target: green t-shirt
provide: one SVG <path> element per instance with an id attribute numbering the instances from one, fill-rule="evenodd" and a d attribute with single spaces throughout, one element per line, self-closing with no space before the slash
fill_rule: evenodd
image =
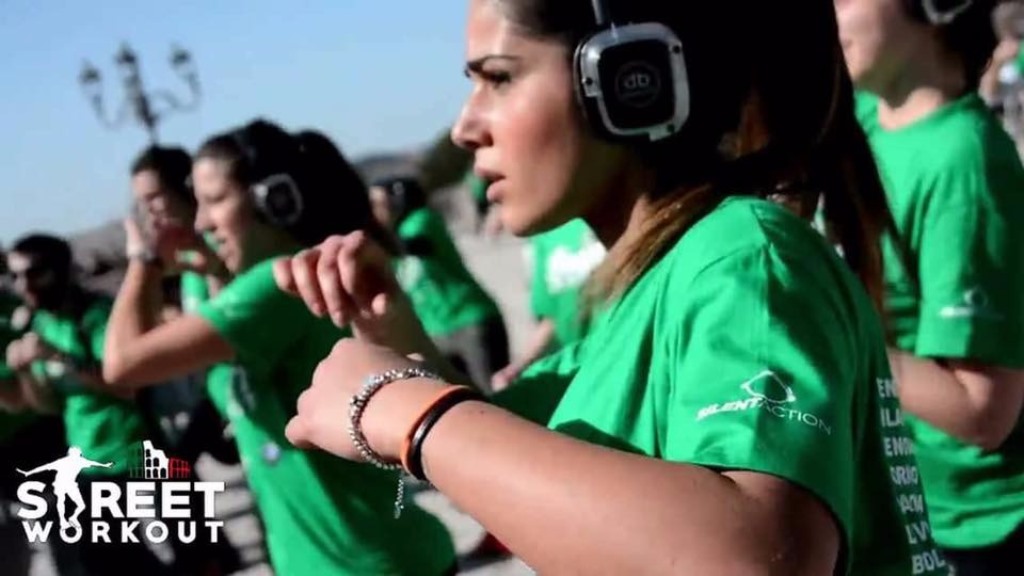
<path id="1" fill-rule="evenodd" d="M 553 230 L 530 239 L 532 269 L 530 297 L 531 309 L 535 317 L 549 319 L 555 324 L 554 350 L 581 338 L 587 329 L 581 313 L 581 290 L 590 273 L 604 258 L 606 250 L 583 220 L 576 219 Z"/>
<path id="2" fill-rule="evenodd" d="M 32 373 L 50 385 L 61 400 L 68 446 L 80 448 L 84 457 L 97 462 L 115 462 L 111 468 L 87 468 L 81 474 L 99 476 L 127 474 L 132 461 L 145 437 L 146 430 L 144 421 L 135 402 L 89 389 L 73 378 L 69 367 L 54 361 L 41 361 L 33 364 Z M 106 298 L 97 297 L 78 320 L 40 310 L 35 313 L 31 324 L 32 330 L 47 344 L 83 365 L 99 365 L 102 361 L 107 323 L 112 303 Z"/>
<path id="3" fill-rule="evenodd" d="M 1024 170 L 1012 142 L 978 96 L 971 95 L 951 103 L 918 122 L 896 131 L 883 130 L 878 123 L 876 98 L 860 94 L 857 109 L 877 160 L 899 233 L 918 278 L 914 283 L 896 256 L 892 240 L 886 246 L 886 296 L 892 334 L 897 347 L 921 357 L 969 359 L 1000 366 L 1024 369 Z M 999 450 L 989 452 L 961 442 L 918 419 L 909 417 L 938 543 L 949 548 L 977 548 L 999 543 L 1024 521 L 1024 430 L 1021 424 Z"/>
<path id="4" fill-rule="evenodd" d="M 243 369 L 236 372 L 229 412 L 245 470 L 266 530 L 266 538 L 273 567 L 278 574 L 313 575 L 373 574 L 438 575 L 454 565 L 454 547 L 444 525 L 410 501 L 399 520 L 392 519 L 398 477 L 368 465 L 347 461 L 320 451 L 299 450 L 289 443 L 284 434 L 286 424 L 295 414 L 298 395 L 310 385 L 314 369 L 343 334 L 328 321 L 311 316 L 301 301 L 278 290 L 273 279 L 272 262 L 267 260 L 236 278 L 216 296 L 199 307 L 199 313 L 231 344 Z"/>
<path id="5" fill-rule="evenodd" d="M 479 284 L 466 267 L 443 219 L 431 209 L 424 207 L 411 212 L 398 226 L 398 235 L 405 244 L 427 251 L 424 255 L 409 254 L 399 258 L 396 264 L 396 276 L 411 300 L 415 311 L 429 336 L 445 336 L 464 328 L 481 323 L 499 315 L 498 307 L 492 298 Z"/>
<path id="6" fill-rule="evenodd" d="M 181 274 L 180 281 L 180 295 L 182 312 L 186 314 L 194 314 L 201 304 L 209 299 L 209 289 L 207 281 L 203 275 L 186 271 Z"/>
<path id="7" fill-rule="evenodd" d="M 775 204 L 750 198 L 731 198 L 697 223 L 617 301 L 598 313 L 585 340 L 538 364 L 556 367 L 554 380 L 572 379 L 548 427 L 587 441 L 665 460 L 724 470 L 750 470 L 781 477 L 808 490 L 833 512 L 844 540 L 851 574 L 876 576 L 944 573 L 946 566 L 932 542 L 915 462 L 890 376 L 881 326 L 864 289 L 827 243 L 807 224 Z M 562 362 L 559 355 L 579 356 Z M 532 368 L 529 377 L 540 378 Z"/>
<path id="8" fill-rule="evenodd" d="M 235 367 L 233 363 L 227 362 L 216 364 L 208 368 L 206 376 L 206 390 L 209 398 L 221 417 L 228 419 L 230 390 L 234 375 Z M 191 272 L 184 272 L 181 276 L 180 288 L 182 309 L 183 313 L 190 314 L 196 313 L 203 302 L 209 300 L 209 290 L 207 279 L 202 275 Z"/>

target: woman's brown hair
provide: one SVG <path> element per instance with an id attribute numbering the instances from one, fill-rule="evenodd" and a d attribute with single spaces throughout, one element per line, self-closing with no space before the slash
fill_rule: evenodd
<path id="1" fill-rule="evenodd" d="M 881 234 L 892 227 L 892 218 L 868 143 L 855 118 L 852 85 L 844 62 L 832 3 L 815 0 L 788 0 L 784 2 L 752 2 L 729 0 L 666 3 L 661 0 L 606 0 L 614 22 L 658 21 L 673 29 L 683 44 L 691 95 L 691 118 L 677 135 L 655 143 L 636 143 L 637 156 L 655 173 L 656 183 L 648 195 L 654 209 L 643 229 L 615 244 L 591 280 L 590 295 L 605 299 L 624 293 L 693 224 L 729 195 L 752 195 L 779 200 L 810 220 L 822 197 L 827 222 L 846 259 L 866 287 L 878 310 L 882 312 L 882 277 Z M 564 42 L 569 56 L 578 42 L 597 28 L 590 0 L 492 0 L 524 34 Z"/>

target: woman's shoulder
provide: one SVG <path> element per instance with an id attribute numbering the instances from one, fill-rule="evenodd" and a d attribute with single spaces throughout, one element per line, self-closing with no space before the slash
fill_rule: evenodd
<path id="1" fill-rule="evenodd" d="M 722 203 L 692 226 L 675 244 L 669 251 L 669 259 L 682 263 L 699 270 L 732 256 L 755 251 L 772 249 L 808 255 L 809 259 L 832 260 L 834 251 L 808 221 L 803 220 L 779 204 L 765 199 L 738 196 L 725 199 Z"/>
<path id="2" fill-rule="evenodd" d="M 721 205 L 698 222 L 676 242 L 665 258 L 666 290 L 673 294 L 684 294 L 697 285 L 715 285 L 724 287 L 721 296 L 728 297 L 728 286 L 751 289 L 759 286 L 765 298 L 785 296 L 806 297 L 808 306 L 817 305 L 825 306 L 849 320 L 870 314 L 871 306 L 865 290 L 853 272 L 827 240 L 807 222 L 777 203 L 756 198 L 740 197 L 724 201 Z"/>

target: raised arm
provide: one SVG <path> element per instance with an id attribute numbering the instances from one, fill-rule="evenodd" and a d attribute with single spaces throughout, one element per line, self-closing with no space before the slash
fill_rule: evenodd
<path id="1" fill-rule="evenodd" d="M 279 288 L 301 298 L 310 312 L 319 317 L 329 316 L 338 327 L 350 326 L 360 338 L 383 345 L 408 355 L 416 355 L 450 381 L 476 387 L 469 377 L 452 366 L 427 335 L 406 296 L 394 276 L 386 253 L 361 231 L 347 235 L 330 237 L 316 248 L 303 251 L 291 258 L 284 258 L 275 262 L 274 276 Z"/>
<path id="2" fill-rule="evenodd" d="M 56 469 L 54 468 L 55 462 L 51 462 L 51 463 L 40 466 L 28 471 L 24 471 L 17 469 L 19 473 L 26 477 L 34 475 L 40 472 Z"/>
<path id="3" fill-rule="evenodd" d="M 130 263 L 108 322 L 103 360 L 103 379 L 110 386 L 136 389 L 200 370 L 218 362 L 230 360 L 234 355 L 232 348 L 205 319 L 192 315 L 186 315 L 169 323 L 158 325 L 157 318 L 161 297 L 160 284 L 163 272 L 160 267 L 134 258 Z"/>
<path id="4" fill-rule="evenodd" d="M 11 378 L 0 387 L 0 405 L 11 411 L 19 411 L 26 408 L 42 413 L 56 413 L 58 405 L 52 390 L 32 374 L 30 367 L 32 363 L 42 356 L 41 345 L 37 336 L 30 333 L 9 344 L 6 350 L 6 363 L 12 372 Z"/>
<path id="5" fill-rule="evenodd" d="M 89 467 L 94 467 L 109 468 L 113 466 L 113 462 L 99 463 L 101 462 L 92 461 L 84 458 L 84 464 Z"/>
<path id="6" fill-rule="evenodd" d="M 423 460 L 428 480 L 505 543 L 539 573 L 630 574 L 695 574 L 718 576 L 746 574 L 791 576 L 833 574 L 839 553 L 840 533 L 833 517 L 820 500 L 790 482 L 761 473 L 719 472 L 698 466 L 662 461 L 589 444 L 528 422 L 497 407 L 470 401 L 453 408 L 433 428 L 424 447 Z M 385 349 L 351 339 L 341 341 L 320 369 L 313 387 L 299 398 L 299 416 L 287 427 L 288 438 L 302 446 L 315 445 L 347 458 L 359 458 L 344 431 L 348 398 L 361 384 L 352 374 L 369 374 L 413 364 Z M 416 379 L 389 384 L 372 399 L 363 418 L 363 430 L 375 451 L 391 461 L 398 461 L 407 427 L 395 423 L 411 423 L 444 385 L 431 380 Z"/>
<path id="7" fill-rule="evenodd" d="M 718 340 L 708 336 L 693 346 L 716 351 L 716 362 L 698 362 L 680 352 L 665 359 L 680 364 L 650 377 L 649 390 L 668 388 L 665 421 L 657 426 L 657 457 L 643 456 L 570 438 L 565 432 L 548 430 L 491 404 L 473 401 L 457 405 L 442 417 L 428 435 L 421 455 L 427 479 L 540 573 L 635 574 L 833 574 L 850 520 L 845 480 L 854 474 L 852 410 L 840 386 L 853 387 L 853 376 L 840 370 L 839 346 L 821 345 L 822 326 L 837 324 L 833 306 L 821 305 L 808 314 L 805 294 L 778 284 L 794 272 L 768 269 L 775 261 L 753 250 L 718 265 L 725 271 L 701 284 L 690 283 L 689 308 L 673 317 L 674 330 L 693 325 L 718 329 Z M 362 459 L 346 432 L 348 401 L 359 392 L 367 375 L 411 367 L 409 341 L 394 344 L 364 341 L 360 338 L 341 340 L 316 370 L 312 386 L 298 400 L 298 416 L 287 426 L 288 439 L 301 446 L 316 446 L 348 459 Z M 311 309 L 330 310 L 333 299 L 341 317 L 377 336 L 388 321 L 387 292 L 371 277 L 374 269 L 351 245 L 328 257 L 326 267 L 291 261 L 301 277 L 278 272 L 285 285 L 294 284 Z M 832 423 L 829 433 L 795 430 L 790 423 L 763 410 L 738 411 L 695 428 L 692 415 L 735 391 L 770 359 L 785 364 L 779 373 L 800 372 L 802 389 L 810 391 L 801 407 Z M 360 424 L 372 448 L 386 460 L 398 461 L 416 420 L 451 381 L 414 378 L 389 384 L 372 396 Z M 591 380 L 617 377 L 603 364 L 587 375 Z M 773 332 L 768 331 L 795 308 L 803 315 Z M 589 428 L 588 420 L 566 416 L 565 428 Z M 689 341 L 674 333 L 663 337 L 685 351 Z M 783 303 L 763 299 L 770 281 L 772 294 L 792 296 Z M 632 449 L 627 441 L 610 438 L 609 444 Z M 766 322 L 752 329 L 749 318 Z M 830 483 L 817 474 L 826 469 Z M 765 310 L 771 304 L 787 311 Z M 605 353 L 602 361 L 616 362 Z"/>

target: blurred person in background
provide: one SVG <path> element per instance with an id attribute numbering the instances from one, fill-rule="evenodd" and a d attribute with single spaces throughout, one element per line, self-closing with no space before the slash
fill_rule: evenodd
<path id="1" fill-rule="evenodd" d="M 302 451 L 289 444 L 284 435 L 287 420 L 295 413 L 296 399 L 318 364 L 344 332 L 327 319 L 310 313 L 297 301 L 277 289 L 272 276 L 272 259 L 320 242 L 329 235 L 360 229 L 373 221 L 365 184 L 331 141 L 318 132 L 289 133 L 268 121 L 258 120 L 205 141 L 194 157 L 192 181 L 198 208 L 194 229 L 209 241 L 232 279 L 197 310 L 160 325 L 151 303 L 161 299 L 160 281 L 184 249 L 178 235 L 160 235 L 148 240 L 128 221 L 127 225 L 131 262 L 112 314 L 103 372 L 112 386 L 123 389 L 140 389 L 223 362 L 236 361 L 238 366 L 228 399 L 228 412 L 250 487 L 264 524 L 271 565 L 277 574 L 301 576 L 391 574 L 431 576 L 454 573 L 455 557 L 450 535 L 440 522 L 410 501 L 400 519 L 394 519 L 395 495 L 393 477 L 369 465 L 340 461 L 321 453 Z"/>
<path id="2" fill-rule="evenodd" d="M 1021 424 L 1024 401 L 1024 225 L 1024 169 L 1013 143 L 976 91 L 997 41 L 991 22 L 992 1 L 973 0 L 936 12 L 932 3 L 891 0 L 835 0 L 841 37 L 850 72 L 860 91 L 857 111 L 878 163 L 898 232 L 885 246 L 886 303 L 892 346 L 890 356 L 897 388 L 913 437 L 935 537 L 960 576 L 1019 574 L 1024 568 L 1024 428 Z"/>
<path id="3" fill-rule="evenodd" d="M 38 414 L 25 410 L 14 373 L 6 363 L 5 358 L 0 358 L 0 462 L 5 463 L 5 469 L 0 470 L 0 548 L 3 552 L 5 571 L 13 576 L 28 576 L 30 568 L 32 552 L 15 509 L 17 489 L 22 479 L 7 463 L 19 462 L 25 459 L 25 450 L 30 445 L 29 438 L 19 433 L 38 421 Z M 20 301 L 8 291 L 6 283 L 0 287 L 0 348 L 5 350 L 10 343 L 20 338 L 24 331 L 24 326 L 19 326 L 15 316 L 21 305 Z M 48 422 L 49 426 L 36 427 L 36 431 L 55 431 L 59 429 L 55 422 Z M 39 436 L 38 450 L 49 453 L 49 447 Z M 0 265 L 0 273 L 6 274 L 6 265 L 4 261 Z M 50 455 L 59 456 L 60 451 Z M 0 259 L 4 258 L 0 250 Z"/>
<path id="4" fill-rule="evenodd" d="M 486 193 L 489 182 L 470 171 L 464 177 L 464 184 L 467 188 L 473 202 L 478 220 L 478 232 L 488 238 L 493 239 L 500 235 L 503 230 L 498 208 L 488 199 Z"/>
<path id="5" fill-rule="evenodd" d="M 498 305 L 468 270 L 443 218 L 428 205 L 425 192 L 416 179 L 404 177 L 381 179 L 373 183 L 369 191 L 374 214 L 380 224 L 397 237 L 402 253 L 397 262 L 397 275 L 404 289 L 411 299 L 417 315 L 430 336 L 451 361 L 466 373 L 484 390 L 490 387 L 492 376 L 509 363 L 509 343 L 506 327 Z"/>
<path id="6" fill-rule="evenodd" d="M 658 0 L 469 0 L 466 69 L 473 86 L 451 136 L 475 155 L 475 172 L 488 178 L 506 228 L 518 236 L 536 235 L 582 216 L 610 251 L 592 278 L 596 315 L 584 339 L 534 366 L 504 393 L 560 388 L 564 393 L 539 426 L 481 398 L 429 343 L 384 254 L 362 234 L 337 237 L 275 266 L 278 284 L 315 310 L 325 309 L 350 321 L 357 337 L 342 340 L 321 363 L 287 431 L 295 445 L 321 448 L 341 457 L 396 465 L 430 482 L 540 574 L 750 574 L 899 576 L 949 573 L 928 534 L 927 511 L 903 504 L 923 501 L 920 487 L 899 481 L 916 473 L 913 453 L 893 453 L 890 446 L 909 444 L 891 385 L 882 322 L 881 233 L 891 219 L 870 151 L 854 115 L 852 86 L 842 59 L 832 5 L 815 1 L 666 3 Z M 808 224 L 820 195 L 848 262 Z M 376 377 L 409 369 L 387 386 L 375 388 Z M 365 412 L 346 413 L 352 396 L 366 402 Z M 346 429 L 369 446 L 355 444 Z"/>
<path id="7" fill-rule="evenodd" d="M 583 297 L 583 288 L 590 274 L 604 259 L 606 251 L 584 220 L 576 219 L 548 232 L 530 238 L 525 251 L 528 268 L 532 269 L 530 285 L 530 307 L 536 324 L 523 354 L 496 374 L 492 380 L 494 390 L 502 390 L 512 382 L 533 362 L 581 339 L 585 335 L 588 319 L 584 312 L 586 308 Z"/>
<path id="8" fill-rule="evenodd" d="M 230 279 L 227 271 L 211 248 L 194 230 L 196 201 L 190 186 L 192 159 L 183 148 L 153 146 L 144 150 L 132 163 L 131 172 L 134 209 L 141 232 L 150 238 L 158 236 L 172 238 L 178 253 L 160 255 L 167 259 L 177 259 L 173 268 L 175 273 L 165 276 L 165 313 L 169 319 L 181 314 L 194 312 Z M 237 451 L 230 440 L 225 438 L 222 422 L 227 420 L 227 400 L 235 366 L 231 362 L 215 365 L 199 373 L 201 387 L 205 392 L 205 397 L 196 395 L 191 383 L 159 387 L 149 392 L 158 403 L 162 392 L 170 398 L 181 397 L 189 413 L 189 427 L 177 432 L 179 457 L 195 460 L 201 452 L 208 451 L 224 463 L 237 463 Z M 175 395 L 174 388 L 185 388 Z M 181 450 L 192 456 L 182 455 Z"/>
<path id="9" fill-rule="evenodd" d="M 24 334 L 6 347 L 6 364 L 13 371 L 18 385 L 16 403 L 44 413 L 60 413 L 63 418 L 67 446 L 77 448 L 92 461 L 114 463 L 109 467 L 94 467 L 82 471 L 79 478 L 83 493 L 89 493 L 88 486 L 93 481 L 115 482 L 124 488 L 129 479 L 128 468 L 135 451 L 146 437 L 145 420 L 130 394 L 112 392 L 104 382 L 101 369 L 105 335 L 111 302 L 80 287 L 74 279 L 71 247 L 64 239 L 44 234 L 31 234 L 16 240 L 5 258 L 15 292 L 31 313 Z M 138 573 L 157 575 L 166 573 L 163 565 L 142 542 L 108 544 L 83 538 L 78 546 L 81 562 L 86 572 L 100 576 L 116 573 L 125 566 Z M 27 470 L 49 460 L 48 455 L 32 452 L 32 460 L 13 463 Z M 79 516 L 84 534 L 92 534 L 90 513 Z"/>
<path id="10" fill-rule="evenodd" d="M 993 13 L 993 21 L 999 42 L 993 52 L 991 63 L 981 79 L 979 88 L 982 97 L 993 111 L 1002 118 L 1003 124 L 1020 148 L 1024 134 L 1024 116 L 1021 111 L 1024 106 L 1024 51 L 1020 42 L 1024 36 L 1024 6 L 1021 2 L 1008 0 L 998 4 Z"/>
<path id="11" fill-rule="evenodd" d="M 54 460 L 67 453 L 64 424 L 58 415 L 40 413 L 30 409 L 24 400 L 16 375 L 6 363 L 6 350 L 9 344 L 23 336 L 28 328 L 31 315 L 14 293 L 7 274 L 5 254 L 0 250 L 0 319 L 0 370 L 0 463 L 11 463 Z M 4 569 L 15 576 L 28 574 L 32 552 L 20 521 L 16 516 L 17 489 L 25 479 L 11 466 L 0 469 L 0 548 L 4 553 Z M 58 574 L 68 576 L 79 573 L 77 548 L 58 538 L 50 538 L 44 548 L 48 549 Z M 55 503 L 55 498 L 49 498 L 51 506 Z"/>
<path id="12" fill-rule="evenodd" d="M 227 281 L 227 274 L 220 262 L 194 231 L 196 201 L 189 185 L 192 163 L 190 155 L 183 148 L 152 146 L 142 151 L 131 164 L 131 184 L 135 215 L 143 233 L 149 237 L 164 236 L 174 239 L 173 245 L 188 248 L 179 254 L 164 254 L 165 258 L 178 260 L 178 266 L 163 281 L 165 297 L 160 317 L 161 323 L 169 322 L 185 313 L 194 312 L 202 302 Z M 188 462 L 194 472 L 201 455 L 206 452 L 225 464 L 238 463 L 237 450 L 232 440 L 226 436 L 227 398 L 234 371 L 233 363 L 224 363 L 171 380 L 166 383 L 140 391 L 137 397 L 146 410 L 150 430 L 160 434 L 159 447 Z M 170 540 L 174 553 L 174 570 L 180 574 L 227 574 L 239 570 L 241 560 L 226 539 L 213 543 L 209 531 L 199 530 L 195 540 L 189 543 Z M 183 518 L 182 523 L 196 518 Z M 198 513 L 198 506 L 189 510 Z"/>

